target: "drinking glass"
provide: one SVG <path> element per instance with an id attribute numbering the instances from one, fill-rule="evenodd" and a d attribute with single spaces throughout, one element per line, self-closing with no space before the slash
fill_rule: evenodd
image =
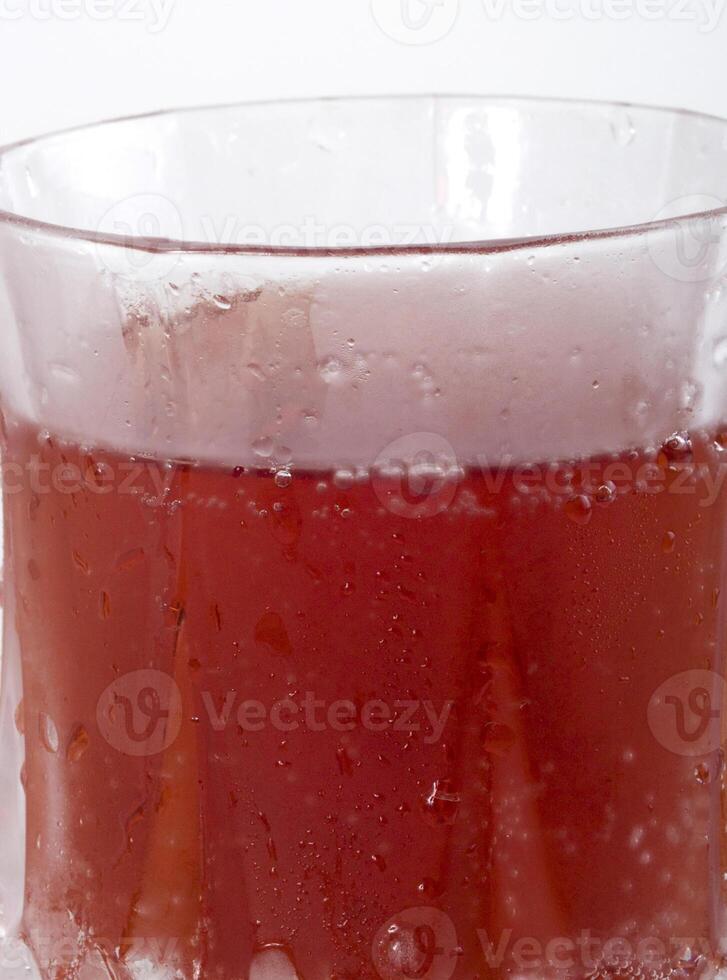
<path id="1" fill-rule="evenodd" d="M 7 977 L 246 980 L 712 977 L 721 969 L 727 870 L 721 738 L 727 521 L 727 121 L 685 112 L 607 104 L 459 96 L 421 96 L 281 102 L 178 111 L 102 124 L 22 143 L 0 152 L 0 373 L 5 541 L 0 783 L 2 960 Z"/>

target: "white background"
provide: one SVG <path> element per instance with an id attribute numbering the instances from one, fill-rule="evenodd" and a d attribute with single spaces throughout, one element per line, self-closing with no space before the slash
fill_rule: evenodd
<path id="1" fill-rule="evenodd" d="M 492 0 L 436 0 L 427 31 L 458 15 L 446 36 L 427 45 L 401 43 L 380 30 L 373 13 L 396 26 L 402 0 L 0 0 L 0 142 L 98 118 L 178 105 L 263 97 L 394 91 L 502 92 L 617 99 L 676 105 L 727 114 L 727 13 L 724 0 L 526 0 L 526 11 L 512 9 L 517 0 L 503 0 L 506 12 L 493 15 Z M 705 31 L 706 3 L 722 9 L 717 26 Z M 403 0 L 414 19 L 428 14 L 423 0 Z M 162 28 L 152 6 L 171 3 L 169 20 Z M 568 17 L 553 17 L 553 5 Z M 412 31 L 406 40 L 423 40 Z"/>

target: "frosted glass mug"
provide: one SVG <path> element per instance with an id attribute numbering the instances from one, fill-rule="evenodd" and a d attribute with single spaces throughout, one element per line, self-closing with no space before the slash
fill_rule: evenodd
<path id="1" fill-rule="evenodd" d="M 0 371 L 4 520 L 4 622 L 0 734 L 0 890 L 4 976 L 254 980 L 710 977 L 720 973 L 725 935 L 722 723 L 727 447 L 727 123 L 707 116 L 641 107 L 462 96 L 421 96 L 308 101 L 194 109 L 107 123 L 23 143 L 0 152 Z"/>

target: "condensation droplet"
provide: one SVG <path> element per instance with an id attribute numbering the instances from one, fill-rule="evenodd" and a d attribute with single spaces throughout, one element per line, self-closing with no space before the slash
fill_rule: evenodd
<path id="1" fill-rule="evenodd" d="M 671 531 L 667 531 L 662 540 L 662 550 L 666 555 L 674 551 L 676 539 L 676 534 Z"/>
<path id="2" fill-rule="evenodd" d="M 318 367 L 319 372 L 323 380 L 327 383 L 331 383 L 338 379 L 342 371 L 343 367 L 342 363 L 336 357 L 330 356 L 320 361 Z"/>
<path id="3" fill-rule="evenodd" d="M 266 436 L 262 436 L 253 442 L 252 447 L 255 454 L 266 459 L 273 455 L 274 445 L 272 438 Z"/>
<path id="4" fill-rule="evenodd" d="M 424 877 L 417 887 L 418 892 L 426 897 L 434 899 L 439 897 L 443 894 L 444 888 L 438 881 L 430 877 Z"/>
<path id="5" fill-rule="evenodd" d="M 702 385 L 692 380 L 688 380 L 682 385 L 681 394 L 681 402 L 683 410 L 690 415 L 695 411 L 703 390 Z"/>
<path id="6" fill-rule="evenodd" d="M 278 654 L 285 656 L 290 655 L 292 648 L 288 633 L 284 623 L 279 614 L 269 610 L 257 622 L 254 635 L 257 642 L 265 644 Z"/>
<path id="7" fill-rule="evenodd" d="M 69 762 L 74 763 L 80 760 L 88 748 L 90 741 L 89 736 L 85 728 L 80 724 L 75 730 L 67 746 L 66 755 Z"/>
<path id="8" fill-rule="evenodd" d="M 693 462 L 693 452 L 691 440 L 688 434 L 684 432 L 675 432 L 665 440 L 660 449 L 657 458 L 658 465 L 663 469 L 676 470 L 689 465 Z"/>
<path id="9" fill-rule="evenodd" d="M 626 147 L 635 139 L 636 129 L 631 115 L 626 110 L 620 110 L 612 119 L 610 125 L 612 135 L 617 144 L 622 147 Z"/>
<path id="10" fill-rule="evenodd" d="M 101 618 L 105 620 L 109 619 L 111 614 L 111 606 L 109 594 L 105 591 L 102 591 L 100 598 L 100 610 Z"/>
<path id="11" fill-rule="evenodd" d="M 714 448 L 719 452 L 723 452 L 727 450 L 727 431 L 723 431 L 718 433 L 715 437 L 714 442 Z"/>
<path id="12" fill-rule="evenodd" d="M 262 367 L 256 363 L 252 362 L 247 365 L 248 371 L 258 380 L 262 382 L 267 381 L 266 376 L 264 371 Z"/>
<path id="13" fill-rule="evenodd" d="M 704 784 L 708 783 L 710 779 L 710 774 L 709 767 L 704 763 L 700 763 L 695 768 L 694 773 L 696 778 L 699 783 Z"/>
<path id="14" fill-rule="evenodd" d="M 565 506 L 565 512 L 569 519 L 574 523 L 583 526 L 587 525 L 590 521 L 592 516 L 592 507 L 590 499 L 584 495 L 577 495 L 569 500 Z"/>
<path id="15" fill-rule="evenodd" d="M 284 489 L 290 486 L 293 479 L 292 473 L 287 468 L 276 472 L 274 479 L 275 484 L 279 489 Z"/>
<path id="16" fill-rule="evenodd" d="M 384 857 L 379 854 L 372 854 L 371 857 L 372 860 L 378 869 L 383 872 L 386 870 L 387 865 Z"/>
<path id="17" fill-rule="evenodd" d="M 226 296 L 219 294 L 215 294 L 213 298 L 214 305 L 219 309 L 223 311 L 229 311 L 232 307 L 232 301 Z"/>
<path id="18" fill-rule="evenodd" d="M 250 968 L 249 980 L 299 980 L 299 974 L 289 953 L 282 944 L 268 944 L 254 954 Z"/>
<path id="19" fill-rule="evenodd" d="M 59 738 L 57 728 L 51 717 L 45 713 L 40 713 L 39 718 L 39 729 L 41 741 L 45 749 L 52 754 L 57 753 L 59 746 Z"/>
<path id="20" fill-rule="evenodd" d="M 715 366 L 720 367 L 724 366 L 727 361 L 727 337 L 720 338 L 715 344 L 713 351 L 713 357 Z"/>
<path id="21" fill-rule="evenodd" d="M 125 571 L 130 570 L 144 561 L 146 556 L 144 549 L 138 548 L 126 552 L 119 556 L 116 563 L 117 570 Z"/>
<path id="22" fill-rule="evenodd" d="M 610 504 L 616 499 L 617 493 L 616 488 L 613 482 L 607 481 L 596 489 L 595 498 L 596 502 L 603 505 Z"/>
<path id="23" fill-rule="evenodd" d="M 335 472 L 333 479 L 334 484 L 338 489 L 345 490 L 351 489 L 354 485 L 355 481 L 355 473 L 348 469 L 340 469 Z"/>
<path id="24" fill-rule="evenodd" d="M 424 810 L 426 815 L 435 822 L 439 824 L 450 824 L 455 822 L 461 800 L 461 795 L 453 789 L 449 780 L 444 779 L 435 781 L 430 791 L 424 799 Z"/>
<path id="25" fill-rule="evenodd" d="M 21 735 L 23 735 L 25 731 L 24 706 L 24 701 L 22 698 L 16 707 L 14 715 L 14 721 L 17 732 Z"/>

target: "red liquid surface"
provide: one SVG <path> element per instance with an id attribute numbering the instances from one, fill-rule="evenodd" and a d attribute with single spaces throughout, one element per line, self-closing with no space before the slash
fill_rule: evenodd
<path id="1" fill-rule="evenodd" d="M 189 977 L 246 978 L 259 951 L 294 965 L 302 979 L 550 977 L 569 958 L 568 976 L 622 977 L 646 955 L 638 941 L 657 940 L 667 954 L 651 976 L 691 976 L 717 958 L 721 927 L 721 752 L 682 752 L 680 729 L 655 735 L 648 708 L 659 686 L 685 671 L 721 671 L 726 491 L 710 491 L 721 470 L 719 445 L 698 433 L 657 453 L 623 455 L 621 481 L 605 482 L 611 458 L 542 470 L 527 489 L 514 471 L 467 471 L 457 482 L 408 486 L 392 475 L 353 481 L 342 474 L 293 472 L 292 479 L 238 468 L 162 463 L 80 448 L 20 427 L 9 427 L 5 462 L 18 467 L 5 496 L 9 556 L 23 660 L 24 699 L 17 716 L 26 744 L 27 848 L 25 932 L 46 977 L 84 976 L 79 963 L 106 961 L 110 976 L 174 975 L 133 973 L 140 955 Z M 659 493 L 639 483 L 645 464 L 658 476 Z M 620 954 L 602 944 L 620 936 L 631 945 Z M 64 486 L 49 477 L 69 464 Z M 596 945 L 572 947 L 586 933 Z"/>

